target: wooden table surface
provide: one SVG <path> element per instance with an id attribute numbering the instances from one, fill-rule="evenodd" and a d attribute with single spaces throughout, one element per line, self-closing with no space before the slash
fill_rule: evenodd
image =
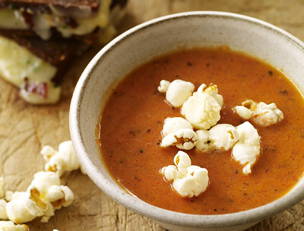
<path id="1" fill-rule="evenodd" d="M 5 176 L 5 190 L 22 190 L 27 187 L 33 174 L 42 168 L 43 161 L 39 154 L 40 147 L 46 144 L 57 146 L 61 141 L 69 139 L 68 120 L 69 103 L 73 88 L 83 68 L 93 53 L 76 62 L 75 67 L 70 70 L 65 81 L 63 98 L 58 105 L 37 107 L 28 105 L 18 98 L 18 93 L 16 89 L 4 81 L 0 80 L 0 175 Z M 86 177 L 77 172 L 71 174 L 67 180 L 69 186 L 74 190 L 76 197 L 75 203 L 70 207 L 56 212 L 56 216 L 45 225 L 36 220 L 30 224 L 31 231 L 52 231 L 55 227 L 61 231 L 143 231 L 160 231 L 164 230 L 150 219 L 138 215 L 114 202 L 106 196 Z M 301 39 L 304 40 L 304 0 L 298 0 L 164 0 L 130 0 L 127 9 L 127 13 L 120 28 L 121 32 L 132 26 L 147 20 L 160 16 L 172 13 L 196 10 L 207 10 L 228 11 L 252 16 L 267 21 L 285 29 Z M 249 231 L 304 231 L 304 201 L 287 210 L 256 225 Z"/>

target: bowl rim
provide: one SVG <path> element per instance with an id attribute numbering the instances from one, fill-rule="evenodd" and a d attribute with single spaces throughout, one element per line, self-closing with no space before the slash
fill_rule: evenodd
<path id="1" fill-rule="evenodd" d="M 304 198 L 304 191 L 299 190 L 295 190 L 268 204 L 251 209 L 243 211 L 226 214 L 214 215 L 207 215 L 189 214 L 163 209 L 152 205 L 134 196 L 124 193 L 124 189 L 119 186 L 121 192 L 116 192 L 117 188 L 113 187 L 103 175 L 99 173 L 95 166 L 90 160 L 88 156 L 81 133 L 79 121 L 82 98 L 87 85 L 91 78 L 91 74 L 102 58 L 119 44 L 129 37 L 136 35 L 136 33 L 157 24 L 164 23 L 169 20 L 174 20 L 180 18 L 203 17 L 216 17 L 232 19 L 260 26 L 278 35 L 283 37 L 304 52 L 304 43 L 300 40 L 284 30 L 264 21 L 248 16 L 228 12 L 212 11 L 191 11 L 168 15 L 153 19 L 138 25 L 121 34 L 111 41 L 99 51 L 87 66 L 81 75 L 79 80 L 76 86 L 71 100 L 69 118 L 70 135 L 78 157 L 85 171 L 93 182 L 104 192 L 114 200 L 128 208 L 138 213 L 154 219 L 160 222 L 191 227 L 218 227 L 240 225 L 251 223 L 255 223 L 265 218 L 281 211 L 295 204 Z"/>

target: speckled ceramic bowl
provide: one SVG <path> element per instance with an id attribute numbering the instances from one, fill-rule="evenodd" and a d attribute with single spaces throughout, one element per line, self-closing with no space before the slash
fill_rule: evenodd
<path id="1" fill-rule="evenodd" d="M 242 51 L 262 59 L 283 71 L 299 88 L 303 93 L 304 87 L 304 48 L 303 43 L 288 33 L 268 23 L 252 18 L 236 14 L 220 12 L 187 12 L 154 19 L 133 28 L 119 36 L 103 48 L 93 59 L 84 71 L 75 89 L 70 110 L 70 129 L 72 140 L 82 164 L 89 176 L 102 191 L 124 206 L 153 219 L 170 230 L 207 230 L 234 231 L 243 230 L 255 224 L 265 218 L 290 207 L 304 198 L 304 180 L 300 181 L 288 194 L 273 202 L 257 208 L 241 212 L 222 215 L 191 215 L 170 211 L 153 206 L 126 192 L 112 179 L 102 161 L 100 151 L 96 143 L 96 127 L 103 106 L 107 97 L 117 82 L 133 69 L 154 57 L 182 47 L 196 47 L 226 45 L 235 50 Z"/>

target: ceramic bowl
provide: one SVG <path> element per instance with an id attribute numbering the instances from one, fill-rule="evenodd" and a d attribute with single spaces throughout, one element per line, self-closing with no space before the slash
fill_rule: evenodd
<path id="1" fill-rule="evenodd" d="M 151 205 L 128 193 L 115 182 L 108 172 L 101 158 L 101 154 L 96 141 L 96 129 L 102 108 L 107 98 L 119 80 L 135 68 L 157 56 L 183 47 L 197 47 L 227 45 L 233 50 L 242 51 L 265 61 L 284 72 L 297 87 L 303 93 L 304 81 L 304 47 L 302 42 L 288 33 L 270 24 L 254 18 L 225 12 L 185 12 L 154 19 L 137 26 L 120 35 L 105 46 L 92 60 L 82 74 L 73 94 L 70 111 L 70 131 L 73 143 L 79 158 L 88 175 L 102 191 L 119 203 L 136 212 L 151 218 L 170 230 L 205 230 L 236 231 L 243 230 L 255 224 L 265 218 L 290 207 L 304 198 L 304 180 L 300 180 L 286 195 L 273 202 L 257 208 L 241 212 L 222 215 L 193 215 L 175 212 L 159 208 Z"/>

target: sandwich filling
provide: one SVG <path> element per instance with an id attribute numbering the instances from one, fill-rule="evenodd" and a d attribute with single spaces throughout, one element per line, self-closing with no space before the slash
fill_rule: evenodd
<path id="1" fill-rule="evenodd" d="M 53 2 L 53 4 L 21 5 L 17 1 L 7 2 L 0 1 L 0 76 L 14 85 L 20 88 L 20 96 L 26 101 L 32 104 L 49 104 L 56 103 L 60 97 L 60 88 L 57 83 L 62 74 L 72 57 L 79 55 L 93 43 L 98 44 L 103 44 L 110 40 L 116 32 L 112 22 L 113 17 L 118 18 L 117 12 L 123 7 L 126 2 L 125 0 L 96 0 L 93 5 L 86 6 L 81 4 L 76 6 L 67 4 L 70 2 L 60 2 L 65 5 L 56 5 L 57 1 Z"/>
<path id="2" fill-rule="evenodd" d="M 74 35 L 79 36 L 91 33 L 98 28 L 105 28 L 109 24 L 111 0 L 102 0 L 97 10 L 96 11 L 88 8 L 82 9 L 82 10 L 74 8 L 70 9 L 50 5 L 48 10 L 33 11 L 32 8 L 20 8 L 16 9 L 12 8 L 4 8 L 0 9 L 0 29 L 32 30 L 43 39 L 49 39 L 52 35 L 52 29 L 56 29 L 56 31 L 66 38 L 70 37 Z"/>
<path id="3" fill-rule="evenodd" d="M 30 103 L 35 104 L 50 103 L 54 103 L 59 100 L 60 92 L 60 87 L 56 87 L 51 80 L 55 75 L 57 71 L 57 68 L 48 63 L 31 53 L 30 51 L 11 40 L 0 36 L 0 74 L 3 78 L 16 86 L 20 88 L 20 94 L 23 99 Z"/>

